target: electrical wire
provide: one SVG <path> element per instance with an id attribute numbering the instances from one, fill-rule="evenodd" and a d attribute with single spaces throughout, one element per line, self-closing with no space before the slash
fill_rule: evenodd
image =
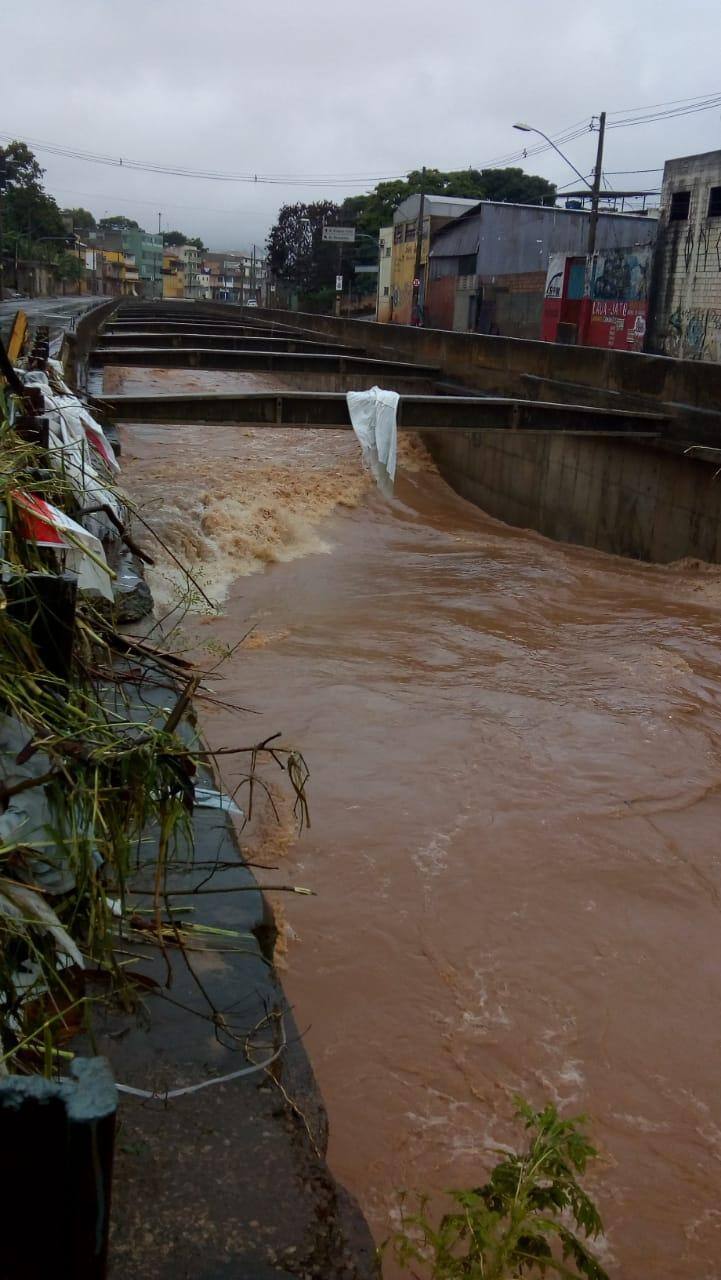
<path id="1" fill-rule="evenodd" d="M 234 173 L 211 170 L 198 170 L 184 166 L 167 165 L 159 162 L 138 161 L 127 158 L 92 152 L 35 139 L 23 139 L 31 148 L 64 157 L 127 170 L 221 182 L 273 185 L 328 186 L 344 186 L 355 183 L 378 182 L 402 179 L 406 175 L 350 174 L 280 174 L 268 175 L 253 173 Z M 15 140 L 12 134 L 0 132 L 0 139 L 7 141 Z"/>
<path id="2" fill-rule="evenodd" d="M 186 166 L 135 160 L 34 139 L 25 139 L 30 147 L 50 154 L 116 168 L 206 181 L 263 185 L 295 186 L 329 189 L 406 179 L 409 173 L 384 175 L 351 173 L 277 174 L 239 173 L 196 169 Z M 664 120 L 680 118 L 721 107 L 721 91 L 711 94 L 607 112 L 607 129 L 626 128 Z M 473 167 L 480 169 L 499 167 L 541 155 L 556 147 L 562 147 L 597 129 L 596 116 L 566 126 L 547 140 L 491 158 Z M 13 141 L 14 135 L 0 132 L 0 140 Z M 618 172 L 658 172 L 662 170 L 615 171 Z"/>

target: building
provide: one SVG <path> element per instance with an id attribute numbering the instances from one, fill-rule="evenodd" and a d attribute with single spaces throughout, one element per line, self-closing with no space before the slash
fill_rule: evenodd
<path id="1" fill-rule="evenodd" d="M 433 236 L 430 258 L 430 276 L 426 292 L 424 322 L 426 326 L 537 339 L 541 336 L 542 318 L 549 265 L 554 255 L 563 255 L 585 266 L 590 214 L 589 210 L 481 201 Z M 654 218 L 639 214 L 599 212 L 596 239 L 597 251 L 649 249 L 654 245 L 657 225 Z M 574 270 L 570 277 L 575 288 L 579 277 Z"/>
<path id="2" fill-rule="evenodd" d="M 204 257 L 210 297 L 214 300 L 244 304 L 253 299 L 261 304 L 266 303 L 269 291 L 268 273 L 266 260 L 257 253 L 254 245 L 252 252 L 229 250 L 218 252 L 205 252 Z"/>
<path id="3" fill-rule="evenodd" d="M 664 169 L 658 242 L 654 266 L 647 349 L 657 353 L 699 360 L 721 361 L 721 150 L 700 154 L 667 161 Z"/>
<path id="4" fill-rule="evenodd" d="M 203 300 L 209 300 L 212 298 L 210 282 L 210 272 L 209 265 L 202 262 L 199 265 L 197 280 L 198 292 L 198 297 Z"/>
<path id="5" fill-rule="evenodd" d="M 109 296 L 122 296 L 125 291 L 125 271 L 126 267 L 125 256 L 121 249 L 105 248 L 101 246 L 95 249 L 95 256 L 99 263 L 99 270 L 102 294 Z"/>
<path id="6" fill-rule="evenodd" d="M 110 229 L 88 233 L 88 248 L 104 254 L 108 252 L 122 254 L 124 263 L 123 282 L 123 292 L 131 296 L 158 298 L 163 296 L 163 255 L 162 236 L 141 230 Z"/>
<path id="7" fill-rule="evenodd" d="M 390 304 L 389 322 L 407 324 L 419 321 L 413 313 L 415 269 L 418 257 L 417 240 L 421 195 L 415 194 L 403 200 L 394 213 L 393 224 L 393 241 L 391 259 Z M 478 205 L 476 200 L 431 195 L 424 197 L 423 225 L 421 232 L 418 302 L 421 315 L 424 309 L 426 274 L 430 239 L 441 227 Z"/>
<path id="8" fill-rule="evenodd" d="M 187 243 L 173 248 L 173 253 L 180 260 L 183 282 L 183 296 L 187 299 L 198 299 L 202 296 L 200 290 L 199 278 L 201 261 L 201 252 L 197 245 Z"/>
<path id="9" fill-rule="evenodd" d="M 163 300 L 175 300 L 184 298 L 184 290 L 185 280 L 183 259 L 172 249 L 165 249 L 163 253 L 163 265 L 162 269 L 163 285 Z"/>
<path id="10" fill-rule="evenodd" d="M 244 266 L 241 254 L 232 251 L 209 252 L 204 255 L 204 262 L 209 278 L 209 284 L 212 300 L 221 302 L 240 303 L 243 299 Z"/>
<path id="11" fill-rule="evenodd" d="M 642 351 L 645 345 L 648 305 L 654 251 L 651 243 L 632 247 L 601 250 L 592 255 L 552 254 L 549 262 L 542 313 L 541 338 L 547 341 L 564 341 L 582 345 L 617 349 Z"/>
<path id="12" fill-rule="evenodd" d="M 379 255 L 376 312 L 376 320 L 380 323 L 388 323 L 391 318 L 391 297 L 393 226 L 380 228 L 379 237 Z"/>

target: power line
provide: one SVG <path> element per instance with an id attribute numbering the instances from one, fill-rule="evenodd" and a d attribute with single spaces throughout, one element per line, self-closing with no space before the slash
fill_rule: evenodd
<path id="1" fill-rule="evenodd" d="M 121 169 L 210 181 L 268 185 L 337 186 L 359 183 L 387 181 L 404 177 L 406 175 L 350 174 L 282 174 L 268 175 L 252 173 L 233 173 L 211 170 L 197 170 L 189 167 L 168 165 L 158 162 L 138 161 L 127 158 L 92 152 L 35 139 L 24 139 L 30 147 L 47 153 Z M 0 137 L 6 141 L 15 140 L 15 136 L 7 133 L 0 133 Z"/>
<path id="2" fill-rule="evenodd" d="M 239 173 L 194 169 L 190 167 L 129 159 L 38 140 L 25 139 L 30 147 L 55 155 L 121 169 L 207 181 L 264 185 L 297 186 L 309 188 L 346 188 L 351 185 L 405 180 L 407 173 L 387 175 L 350 173 L 342 174 L 269 174 Z M 643 107 L 621 109 L 607 113 L 612 117 L 620 115 L 621 119 L 609 119 L 608 129 L 625 128 L 689 115 L 721 107 L 721 92 L 710 95 L 679 99 Z M 478 169 L 497 167 L 538 156 L 554 148 L 546 141 L 489 159 L 477 165 Z M 567 126 L 552 137 L 552 144 L 564 146 L 595 130 L 594 117 Z M 0 132 L 0 137 L 6 141 L 14 141 L 14 135 Z M 662 172 L 650 170 L 620 171 L 616 173 Z"/>
<path id="3" fill-rule="evenodd" d="M 682 98 L 661 103 L 650 104 L 640 107 L 625 108 L 607 112 L 608 116 L 627 114 L 633 114 L 638 112 L 654 110 L 654 109 L 672 107 L 680 104 L 697 102 L 708 99 L 716 95 L 717 91 L 712 91 L 707 93 L 694 96 L 690 98 Z"/>

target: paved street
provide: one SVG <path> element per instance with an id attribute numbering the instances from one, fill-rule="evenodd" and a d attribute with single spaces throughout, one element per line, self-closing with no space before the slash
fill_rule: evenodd
<path id="1" fill-rule="evenodd" d="M 80 314 L 103 299 L 87 295 L 70 295 L 63 297 L 46 297 L 31 299 L 25 298 L 0 302 L 0 336 L 5 340 L 9 334 L 15 314 L 20 308 L 26 313 L 33 331 L 38 325 L 49 325 L 51 339 L 58 337 L 62 330 L 71 326 L 71 322 Z"/>

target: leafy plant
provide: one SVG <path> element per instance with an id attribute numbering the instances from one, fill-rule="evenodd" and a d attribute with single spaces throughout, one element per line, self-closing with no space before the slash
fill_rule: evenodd
<path id="1" fill-rule="evenodd" d="M 585 1117 L 562 1119 L 552 1104 L 537 1112 L 524 1100 L 517 1098 L 517 1114 L 530 1136 L 527 1149 L 520 1153 L 504 1153 L 485 1184 L 469 1190 L 454 1190 L 449 1193 L 455 1206 L 435 1227 L 428 1217 L 428 1197 L 421 1197 L 417 1214 L 407 1214 L 403 1205 L 401 1227 L 391 1240 L 394 1255 L 403 1267 L 418 1262 L 433 1280 L 511 1280 L 515 1277 L 552 1274 L 566 1278 L 585 1277 L 589 1280 L 608 1280 L 607 1274 L 584 1241 L 596 1239 L 603 1229 L 598 1210 L 577 1179 L 597 1153 L 582 1129 Z"/>

